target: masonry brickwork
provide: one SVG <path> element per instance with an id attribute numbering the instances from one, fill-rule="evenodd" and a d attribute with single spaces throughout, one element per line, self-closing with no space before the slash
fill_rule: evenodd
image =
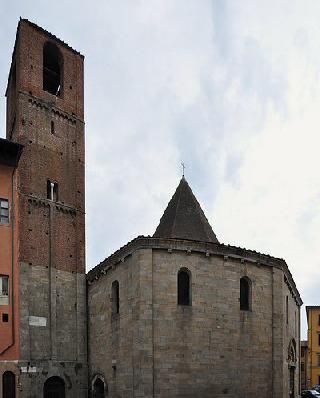
<path id="1" fill-rule="evenodd" d="M 16 216 L 18 223 L 18 252 L 15 267 L 19 277 L 19 354 L 13 363 L 0 362 L 0 374 L 10 366 L 16 377 L 19 398 L 34 398 L 44 396 L 44 382 L 52 377 L 59 377 L 65 385 L 66 397 L 87 397 L 86 312 L 85 240 L 85 218 L 83 89 L 83 56 L 52 35 L 26 20 L 20 19 L 8 82 L 7 94 L 7 139 L 22 144 L 24 148 L 17 171 L 17 190 L 18 194 Z M 49 44 L 59 55 L 60 71 L 59 94 L 55 95 L 44 87 L 44 47 Z M 48 196 L 51 182 L 58 187 L 58 196 L 53 198 Z M 49 53 L 49 67 L 55 61 Z"/>

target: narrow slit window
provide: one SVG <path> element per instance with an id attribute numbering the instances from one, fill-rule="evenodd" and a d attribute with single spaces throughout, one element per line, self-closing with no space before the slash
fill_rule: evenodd
<path id="1" fill-rule="evenodd" d="M 247 311 L 251 310 L 250 309 L 251 303 L 251 283 L 250 279 L 246 277 L 242 277 L 240 280 L 240 310 Z"/>
<path id="2" fill-rule="evenodd" d="M 51 121 L 51 127 L 50 125 L 51 130 L 51 134 L 55 134 L 55 126 L 54 121 Z"/>
<path id="3" fill-rule="evenodd" d="M 9 224 L 9 201 L 6 199 L 0 199 L 0 224 Z"/>
<path id="4" fill-rule="evenodd" d="M 191 305 L 191 275 L 188 269 L 183 269 L 178 272 L 177 284 L 178 292 L 178 305 L 182 305 L 189 306 Z"/>
<path id="5" fill-rule="evenodd" d="M 47 199 L 51 200 L 52 201 L 58 201 L 58 184 L 49 180 L 47 180 Z"/>
<path id="6" fill-rule="evenodd" d="M 119 283 L 117 280 L 112 283 L 112 313 L 115 314 L 119 314 L 120 305 L 119 288 Z"/>

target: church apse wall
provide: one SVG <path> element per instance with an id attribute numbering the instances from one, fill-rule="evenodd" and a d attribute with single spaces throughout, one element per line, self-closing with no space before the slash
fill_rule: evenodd
<path id="1" fill-rule="evenodd" d="M 289 319 L 290 326 L 286 327 L 285 299 L 288 285 L 284 282 L 285 267 L 281 268 L 281 260 L 236 248 L 205 243 L 180 240 L 141 238 L 135 240 L 107 259 L 88 275 L 89 316 L 90 376 L 92 381 L 100 377 L 110 397 L 131 397 L 134 390 L 134 396 L 149 397 L 256 397 L 288 397 L 289 382 L 282 381 L 288 376 L 288 342 L 293 338 L 299 341 L 295 334 L 296 325 Z M 181 269 L 190 272 L 190 305 L 178 305 L 178 274 Z M 250 284 L 248 309 L 241 309 L 240 280 L 244 276 Z M 112 283 L 119 280 L 119 314 L 113 314 Z M 294 381 L 297 395 L 299 383 L 298 353 L 296 352 Z M 292 313 L 299 313 L 297 304 L 290 293 L 289 306 Z"/>

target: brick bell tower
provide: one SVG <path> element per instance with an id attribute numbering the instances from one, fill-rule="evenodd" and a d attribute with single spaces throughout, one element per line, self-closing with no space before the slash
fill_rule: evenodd
<path id="1" fill-rule="evenodd" d="M 20 18 L 7 87 L 7 116 L 6 131 L 7 139 L 22 144 L 24 148 L 17 172 L 17 183 L 18 203 L 17 208 L 18 252 L 15 266 L 19 277 L 19 320 L 15 323 L 19 330 L 19 355 L 16 376 L 18 397 L 68 397 L 81 398 L 87 396 L 86 311 L 85 258 L 85 192 L 84 169 L 85 152 L 84 141 L 84 87 L 83 69 L 84 57 L 55 36 L 25 19 Z"/>

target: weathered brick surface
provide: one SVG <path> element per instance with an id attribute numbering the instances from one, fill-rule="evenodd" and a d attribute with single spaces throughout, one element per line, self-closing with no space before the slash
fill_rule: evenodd
<path id="1" fill-rule="evenodd" d="M 110 268 L 96 280 L 89 275 L 88 299 L 89 317 L 90 377 L 100 374 L 104 376 L 111 397 L 224 397 L 248 398 L 252 397 L 276 398 L 288 396 L 288 373 L 287 353 L 289 341 L 293 338 L 298 341 L 299 320 L 293 316 L 289 321 L 290 325 L 286 330 L 284 307 L 287 285 L 284 281 L 284 272 L 278 268 L 249 261 L 213 255 L 207 256 L 205 249 L 202 253 L 188 252 L 176 242 L 174 251 L 137 247 L 125 260 Z M 177 306 L 177 273 L 182 266 L 188 268 L 192 275 L 192 306 Z M 252 282 L 252 311 L 239 311 L 240 280 L 241 276 L 248 276 Z M 120 313 L 115 320 L 111 314 L 111 285 L 114 280 L 118 280 L 120 285 Z M 298 308 L 290 293 L 290 311 L 298 313 Z M 297 369 L 295 380 L 297 397 L 299 380 L 298 357 L 296 364 Z M 112 369 L 112 361 L 116 361 L 116 371 Z M 199 249 L 200 244 L 195 242 L 195 248 Z M 192 243 L 188 241 L 188 247 L 192 248 Z M 117 255 L 122 258 L 121 250 Z"/>
<path id="2" fill-rule="evenodd" d="M 19 25 L 18 30 L 14 56 L 14 60 L 11 70 L 12 75 L 14 63 L 16 66 L 16 79 L 17 89 L 30 94 L 41 99 L 48 104 L 51 104 L 69 114 L 74 115 L 83 120 L 84 110 L 84 102 L 83 94 L 84 90 L 83 69 L 83 57 L 78 53 L 71 50 L 68 46 L 64 45 L 46 32 L 38 28 L 36 28 L 31 24 L 22 20 Z M 45 43 L 52 42 L 58 45 L 60 51 L 63 59 L 63 85 L 62 94 L 59 98 L 43 90 L 43 54 L 42 50 Z M 9 121 L 6 128 L 10 128 L 11 124 Z M 11 99 L 10 95 L 6 95 L 9 101 Z"/>
<path id="3" fill-rule="evenodd" d="M 51 375 L 59 376 L 65 381 L 68 397 L 87 397 L 86 318 L 85 239 L 84 125 L 83 116 L 83 57 L 55 37 L 25 20 L 20 20 L 7 93 L 7 138 L 25 145 L 17 173 L 17 184 L 18 200 L 17 207 L 19 236 L 16 269 L 20 277 L 20 354 L 15 371 L 21 383 L 20 397 L 42 397 L 43 382 Z M 63 80 L 61 96 L 55 96 L 43 90 L 43 47 L 46 42 L 55 43 L 63 58 Z M 47 198 L 47 180 L 58 182 L 59 194 L 58 200 L 53 202 Z M 37 369 L 32 375 L 20 371 L 25 362 Z M 30 322 L 30 316 L 43 321 L 46 325 L 35 325 Z M 54 131 L 50 130 L 53 121 Z"/>

